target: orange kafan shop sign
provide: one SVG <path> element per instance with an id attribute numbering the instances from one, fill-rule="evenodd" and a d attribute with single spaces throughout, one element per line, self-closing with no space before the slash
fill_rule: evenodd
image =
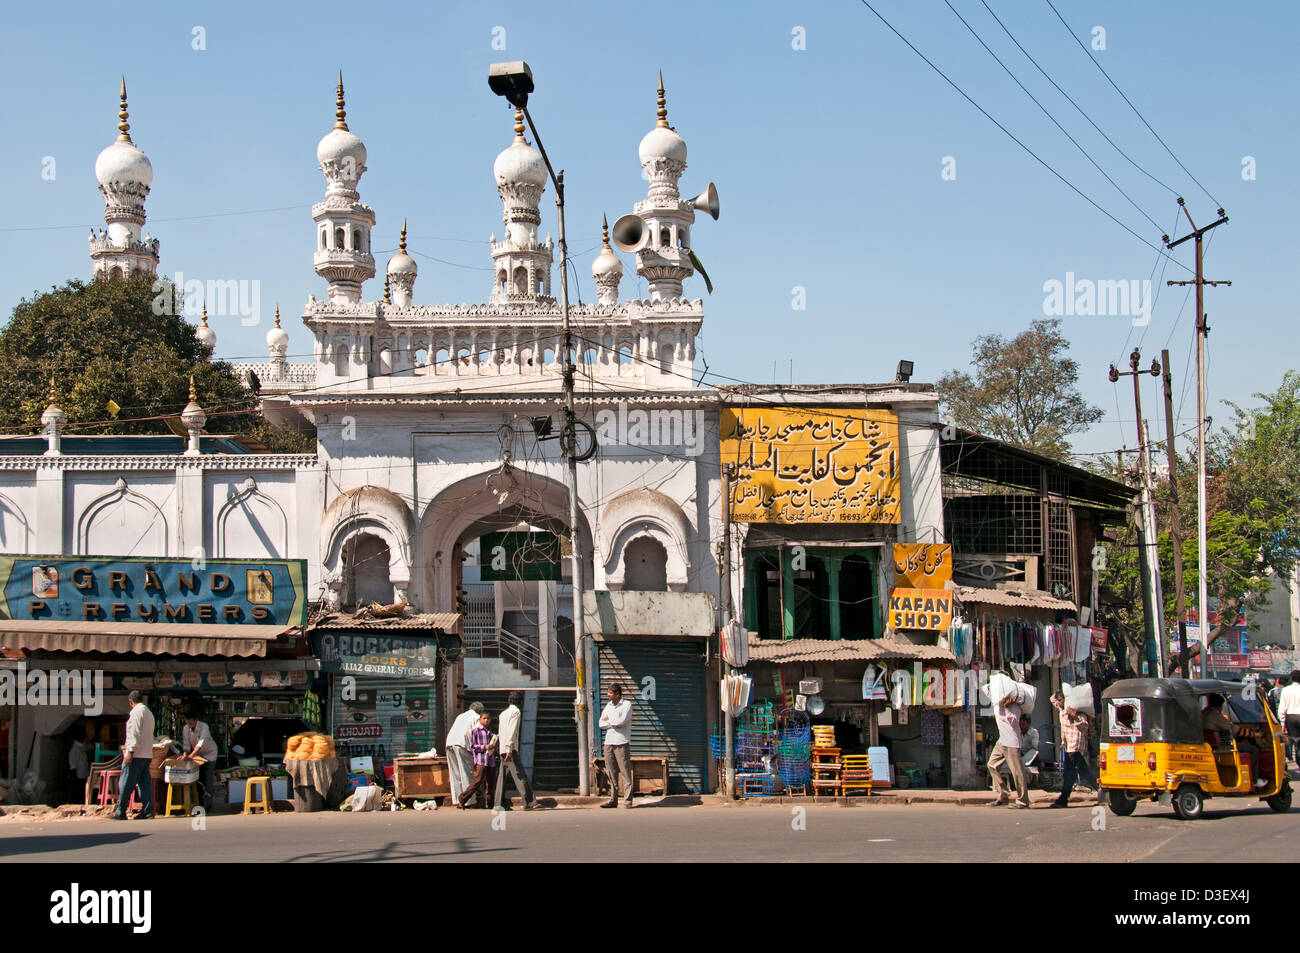
<path id="1" fill-rule="evenodd" d="M 891 590 L 888 610 L 889 626 L 894 629 L 929 631 L 944 631 L 952 624 L 952 590 L 931 589 L 895 588 Z"/>
<path id="2" fill-rule="evenodd" d="M 952 544 L 895 543 L 892 548 L 895 567 L 895 583 L 901 587 L 923 589 L 945 589 L 953 574 Z"/>

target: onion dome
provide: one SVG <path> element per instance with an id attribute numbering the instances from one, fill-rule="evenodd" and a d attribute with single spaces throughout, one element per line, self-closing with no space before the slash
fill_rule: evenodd
<path id="1" fill-rule="evenodd" d="M 682 163 L 686 163 L 687 149 L 684 139 L 668 126 L 665 94 L 662 77 L 660 72 L 658 92 L 658 119 L 655 127 L 642 139 L 638 149 L 639 158 L 642 164 L 658 159 L 668 159 Z"/>
<path id="2" fill-rule="evenodd" d="M 281 326 L 279 309 L 277 304 L 275 311 L 274 327 L 267 332 L 266 342 L 269 349 L 274 352 L 284 353 L 287 349 L 289 338 L 288 334 Z"/>
<path id="3" fill-rule="evenodd" d="M 603 233 L 603 248 L 593 263 L 592 270 L 593 277 L 598 279 L 607 276 L 613 275 L 622 276 L 623 272 L 623 264 L 613 250 L 610 244 L 607 220 L 603 217 L 602 227 Z"/>
<path id="4" fill-rule="evenodd" d="M 415 276 L 418 272 L 417 263 L 407 253 L 406 237 L 407 231 L 407 223 L 405 219 L 400 233 L 399 250 L 389 261 L 387 268 L 387 275 L 402 275 L 409 274 Z"/>
<path id="5" fill-rule="evenodd" d="M 195 331 L 195 335 L 199 343 L 211 349 L 215 349 L 217 338 L 216 334 L 209 326 L 207 322 L 206 303 L 202 305 L 201 324 Z"/>
<path id="6" fill-rule="evenodd" d="M 153 172 L 151 163 L 145 154 L 132 142 L 129 132 L 126 86 L 123 76 L 120 93 L 121 99 L 117 139 L 98 155 L 95 165 L 95 176 L 100 185 L 107 188 L 115 184 L 132 184 L 147 188 L 151 185 Z"/>
<path id="7" fill-rule="evenodd" d="M 343 172 L 343 178 L 355 183 L 365 168 L 367 152 L 363 142 L 347 127 L 343 83 L 340 71 L 337 89 L 336 114 L 336 123 L 329 133 L 319 141 L 317 152 L 318 161 L 323 169 L 336 168 Z"/>
<path id="8" fill-rule="evenodd" d="M 514 184 L 544 186 L 548 176 L 545 163 L 539 152 L 526 142 L 523 136 L 524 124 L 522 109 L 516 109 L 515 118 L 515 140 L 496 157 L 493 169 L 495 178 L 499 186 Z"/>
<path id="9" fill-rule="evenodd" d="M 189 430 L 201 430 L 205 425 L 207 421 L 206 415 L 202 408 L 197 402 L 197 398 L 193 376 L 190 377 L 189 402 L 183 410 L 180 416 L 182 422 Z"/>

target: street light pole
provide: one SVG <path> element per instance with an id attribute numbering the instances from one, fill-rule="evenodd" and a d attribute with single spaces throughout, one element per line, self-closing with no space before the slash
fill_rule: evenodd
<path id="1" fill-rule="evenodd" d="M 527 98 L 534 88 L 531 71 L 523 60 L 512 63 L 493 64 L 489 71 L 489 84 L 494 93 L 502 96 L 522 111 L 556 191 L 561 278 L 561 312 L 563 349 L 563 383 L 565 423 L 561 434 L 560 445 L 566 461 L 572 572 L 572 602 L 576 690 L 575 712 L 578 740 L 579 794 L 585 797 L 590 794 L 590 693 L 588 685 L 588 647 L 583 618 L 583 565 L 580 543 L 577 462 L 577 432 L 574 404 L 574 376 L 576 371 L 567 290 L 567 247 L 565 225 L 564 174 L 554 170 L 527 107 Z"/>

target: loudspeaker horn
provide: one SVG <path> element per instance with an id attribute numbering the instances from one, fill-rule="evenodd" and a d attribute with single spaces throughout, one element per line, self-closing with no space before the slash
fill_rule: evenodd
<path id="1" fill-rule="evenodd" d="M 692 200 L 691 204 L 694 208 L 706 212 L 716 221 L 719 217 L 720 209 L 717 189 L 714 183 L 710 182 L 705 190 Z"/>
<path id="2" fill-rule="evenodd" d="M 647 244 L 649 236 L 643 220 L 637 214 L 628 214 L 619 218 L 615 223 L 611 231 L 611 238 L 614 245 L 622 251 L 633 253 L 637 252 Z"/>

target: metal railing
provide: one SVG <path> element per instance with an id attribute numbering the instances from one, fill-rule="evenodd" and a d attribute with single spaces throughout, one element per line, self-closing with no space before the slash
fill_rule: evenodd
<path id="1" fill-rule="evenodd" d="M 464 630 L 464 653 L 467 657 L 484 658 L 499 658 L 512 664 L 524 674 L 535 680 L 540 680 L 541 670 L 541 659 L 539 647 L 531 640 L 516 635 L 503 628 L 495 628 L 466 626 Z"/>

